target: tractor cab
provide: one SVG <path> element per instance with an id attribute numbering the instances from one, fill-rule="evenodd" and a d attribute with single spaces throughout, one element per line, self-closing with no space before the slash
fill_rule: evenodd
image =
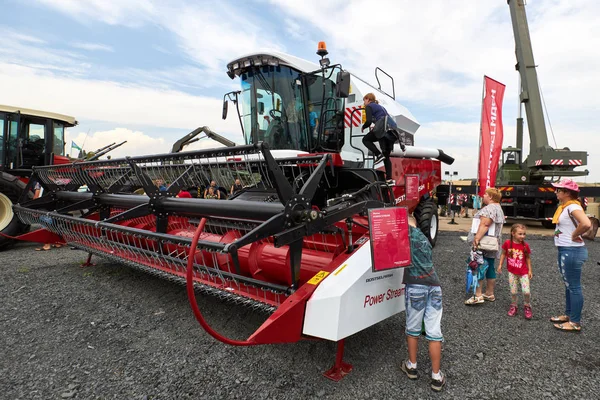
<path id="1" fill-rule="evenodd" d="M 349 90 L 349 73 L 343 71 L 339 65 L 329 66 L 329 59 L 323 58 L 320 70 L 319 65 L 285 54 L 273 52 L 242 56 L 228 64 L 228 75 L 232 78 L 239 77 L 241 81 L 241 91 L 230 92 L 224 96 L 223 117 L 226 119 L 228 99 L 236 105 L 246 144 L 264 142 L 272 149 L 285 149 L 309 152 L 340 152 L 344 142 L 344 113 L 345 99 Z"/>
<path id="2" fill-rule="evenodd" d="M 77 122 L 74 117 L 42 111 L 0 105 L 0 170 L 24 175 L 28 175 L 32 167 L 66 162 L 65 151 L 65 128 L 75 126 Z"/>

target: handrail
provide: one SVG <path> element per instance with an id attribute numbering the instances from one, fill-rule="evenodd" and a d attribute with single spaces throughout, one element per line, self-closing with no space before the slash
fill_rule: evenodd
<path id="1" fill-rule="evenodd" d="M 394 81 L 393 77 L 378 67 L 376 67 L 375 72 L 375 76 L 379 87 L 378 88 L 381 92 L 392 98 L 394 101 L 395 99 L 395 88 Z M 377 73 L 378 69 L 380 71 L 391 79 L 392 83 L 392 85 L 393 95 L 389 95 L 388 93 L 382 90 L 380 82 Z"/>

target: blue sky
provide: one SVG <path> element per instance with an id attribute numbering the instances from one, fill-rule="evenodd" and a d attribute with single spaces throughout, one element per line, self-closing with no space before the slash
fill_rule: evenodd
<path id="1" fill-rule="evenodd" d="M 76 116 L 81 124 L 70 130 L 70 137 L 92 149 L 111 141 L 130 140 L 114 156 L 166 151 L 178 137 L 203 124 L 240 142 L 238 122 L 231 116 L 225 122 L 219 117 L 223 93 L 237 88 L 238 82 L 230 80 L 225 73 L 225 64 L 236 56 L 261 49 L 276 49 L 316 62 L 316 42 L 326 40 L 332 61 L 340 63 L 368 81 L 374 82 L 373 70 L 377 65 L 394 76 L 397 100 L 408 108 L 422 125 L 415 139 L 419 146 L 441 148 L 458 159 L 452 168 L 462 177 L 476 176 L 482 77 L 485 73 L 507 85 L 504 105 L 505 145 L 514 145 L 514 121 L 517 111 L 518 80 L 509 10 L 505 0 L 480 0 L 471 3 L 460 0 L 400 1 L 379 1 L 375 10 L 370 10 L 364 1 L 340 0 L 295 2 L 284 0 L 227 1 L 79 0 L 4 0 L 0 32 L 4 40 L 0 55 L 0 103 L 59 112 Z M 589 151 L 590 181 L 600 181 L 600 142 L 594 124 L 600 108 L 596 93 L 600 92 L 600 57 L 595 49 L 600 48 L 600 3 L 590 0 L 528 0 L 527 11 L 538 72 L 558 147 Z"/>

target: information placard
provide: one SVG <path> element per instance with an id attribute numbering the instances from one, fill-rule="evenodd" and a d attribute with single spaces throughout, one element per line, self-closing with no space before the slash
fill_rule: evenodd
<path id="1" fill-rule="evenodd" d="M 405 207 L 390 207 L 390 208 L 369 209 L 369 219 L 372 265 L 373 271 L 379 271 L 410 266 L 411 264 L 410 241 L 408 219 L 408 209 Z"/>
<path id="2" fill-rule="evenodd" d="M 405 192 L 407 201 L 414 200 L 419 200 L 420 197 L 419 192 L 419 175 L 414 174 L 410 174 L 405 176 Z"/>

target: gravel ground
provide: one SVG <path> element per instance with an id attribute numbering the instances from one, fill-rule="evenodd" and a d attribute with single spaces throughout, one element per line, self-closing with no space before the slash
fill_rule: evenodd
<path id="1" fill-rule="evenodd" d="M 338 384 L 321 376 L 334 362 L 335 343 L 310 341 L 286 345 L 273 345 L 238 348 L 220 343 L 208 336 L 194 319 L 183 287 L 96 258 L 97 266 L 80 268 L 79 263 L 85 260 L 86 253 L 65 248 L 44 252 L 34 252 L 34 245 L 22 244 L 1 254 L 0 281 L 0 397 L 8 399 L 99 398 L 136 399 L 208 398 L 273 399 L 512 398 L 597 398 L 600 385 L 600 346 L 596 339 L 600 332 L 600 293 L 597 289 L 600 278 L 600 242 L 592 243 L 583 276 L 585 301 L 582 333 L 575 334 L 556 331 L 548 321 L 548 317 L 563 310 L 564 289 L 556 268 L 556 253 L 551 238 L 530 237 L 534 274 L 532 285 L 534 320 L 523 320 L 521 309 L 516 319 L 505 316 L 510 302 L 506 275 L 499 279 L 496 302 L 474 307 L 464 307 L 464 265 L 467 249 L 457 233 L 442 232 L 434 252 L 434 259 L 443 284 L 445 310 L 442 326 L 446 340 L 443 353 L 442 368 L 447 373 L 448 383 L 443 393 L 433 393 L 426 378 L 430 367 L 423 339 L 418 358 L 421 379 L 411 382 L 398 369 L 406 353 L 404 337 L 404 313 L 347 338 L 345 358 L 355 369 Z M 242 339 L 264 320 L 264 315 L 225 304 L 213 298 L 202 297 L 199 302 L 210 323 L 228 335 Z"/>

